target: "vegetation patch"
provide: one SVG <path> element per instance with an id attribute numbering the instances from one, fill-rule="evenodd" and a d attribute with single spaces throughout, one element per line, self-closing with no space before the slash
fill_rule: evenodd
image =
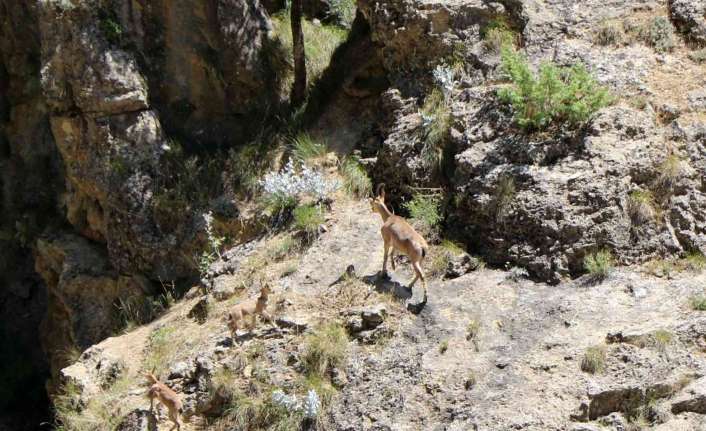
<path id="1" fill-rule="evenodd" d="M 346 40 L 348 34 L 348 30 L 335 25 L 315 24 L 303 18 L 302 23 L 304 38 L 307 76 L 310 89 L 320 77 L 324 70 L 328 67 L 331 57 L 338 46 Z M 271 16 L 275 37 L 288 53 L 287 60 L 289 65 L 293 65 L 292 50 L 292 39 L 290 10 L 288 8 Z M 283 82 L 283 88 L 291 88 L 293 81 L 292 70 L 290 66 Z"/>
<path id="2" fill-rule="evenodd" d="M 671 154 L 659 165 L 658 169 L 657 186 L 662 192 L 666 192 L 672 190 L 680 178 L 684 175 L 685 163 L 677 154 Z"/>
<path id="3" fill-rule="evenodd" d="M 433 277 L 439 277 L 444 275 L 452 259 L 464 253 L 465 253 L 464 249 L 458 244 L 446 239 L 441 241 L 439 246 L 432 247 L 431 256 L 431 261 L 429 271 L 429 275 Z"/>
<path id="4" fill-rule="evenodd" d="M 706 63 L 706 48 L 701 48 L 703 49 L 696 50 L 689 53 L 688 56 L 692 61 L 698 64 Z"/>
<path id="5" fill-rule="evenodd" d="M 654 341 L 656 348 L 661 352 L 665 352 L 667 347 L 673 342 L 674 338 L 674 334 L 669 331 L 665 330 L 657 330 L 652 334 L 652 338 Z"/>
<path id="6" fill-rule="evenodd" d="M 672 51 L 676 44 L 676 37 L 674 27 L 668 18 L 663 16 L 659 16 L 654 18 L 638 30 L 638 38 L 658 52 L 662 53 Z"/>
<path id="7" fill-rule="evenodd" d="M 543 63 L 536 74 L 531 69 L 525 57 L 512 49 L 504 48 L 501 53 L 503 69 L 512 85 L 500 89 L 498 93 L 500 100 L 511 105 L 515 113 L 515 118 L 519 126 L 527 130 L 543 130 L 553 124 L 565 123 L 572 127 L 576 127 L 586 122 L 595 112 L 611 103 L 612 99 L 607 89 L 596 81 L 582 63 L 566 68 L 561 68 L 551 63 Z"/>
<path id="8" fill-rule="evenodd" d="M 444 355 L 447 351 L 449 346 L 449 342 L 446 338 L 439 343 L 439 347 L 438 349 L 440 354 Z"/>
<path id="9" fill-rule="evenodd" d="M 404 207 L 409 213 L 411 219 L 418 229 L 421 235 L 427 238 L 438 236 L 439 227 L 442 220 L 442 216 L 440 210 L 441 199 L 439 195 L 427 195 L 418 193 L 414 195 L 411 201 L 405 203 Z"/>
<path id="10" fill-rule="evenodd" d="M 621 23 L 610 21 L 602 24 L 596 34 L 595 43 L 602 46 L 616 46 L 621 45 L 625 37 L 623 28 Z"/>
<path id="11" fill-rule="evenodd" d="M 594 346 L 588 348 L 585 352 L 580 365 L 582 371 L 593 374 L 601 373 L 605 370 L 606 355 L 605 348 L 601 346 Z"/>
<path id="12" fill-rule="evenodd" d="M 706 311 L 706 295 L 696 295 L 692 297 L 691 296 L 690 302 L 691 308 L 696 311 Z"/>
<path id="13" fill-rule="evenodd" d="M 495 194 L 494 198 L 495 202 L 495 216 L 497 221 L 501 221 L 504 220 L 515 197 L 516 193 L 516 187 L 514 178 L 508 175 L 500 177 L 495 188 Z"/>
<path id="14" fill-rule="evenodd" d="M 345 158 L 341 164 L 340 169 L 340 173 L 344 181 L 344 187 L 347 193 L 352 196 L 359 199 L 369 196 L 372 190 L 372 183 L 366 172 L 357 160 L 353 158 Z"/>
<path id="15" fill-rule="evenodd" d="M 308 375 L 323 377 L 327 375 L 331 369 L 343 366 L 346 358 L 348 347 L 348 336 L 343 326 L 338 323 L 329 323 L 321 326 L 314 332 L 306 337 L 303 348 L 303 354 L 301 360 Z"/>
<path id="16" fill-rule="evenodd" d="M 305 133 L 300 133 L 291 141 L 291 149 L 293 157 L 302 163 L 310 162 L 310 161 L 321 158 L 326 155 L 327 151 L 326 145 L 322 142 L 318 141 L 309 134 Z"/>
<path id="17" fill-rule="evenodd" d="M 155 374 L 158 378 L 168 371 L 170 365 L 185 341 L 174 326 L 163 326 L 154 330 L 150 335 L 146 355 L 143 364 L 143 368 Z"/>
<path id="18" fill-rule="evenodd" d="M 604 249 L 599 251 L 586 255 L 584 259 L 584 267 L 586 271 L 592 279 L 599 281 L 603 280 L 609 276 L 614 267 L 614 260 L 610 250 Z"/>
<path id="19" fill-rule="evenodd" d="M 422 120 L 422 129 L 424 132 L 424 146 L 421 152 L 422 158 L 428 166 L 437 169 L 441 167 L 445 146 L 450 132 L 452 120 L 450 106 L 444 93 L 440 88 L 435 88 L 431 92 L 425 99 L 420 112 Z"/>
<path id="20" fill-rule="evenodd" d="M 489 21 L 487 25 L 481 28 L 480 35 L 484 42 L 485 47 L 487 51 L 495 53 L 500 53 L 503 48 L 514 48 L 518 41 L 518 33 L 512 29 L 507 19 L 503 16 L 499 16 Z"/>
<path id="21" fill-rule="evenodd" d="M 637 225 L 656 220 L 658 215 L 658 208 L 652 192 L 648 190 L 635 190 L 629 194 L 627 209 L 633 223 Z"/>
<path id="22" fill-rule="evenodd" d="M 295 208 L 293 212 L 294 222 L 294 227 L 299 230 L 306 233 L 308 238 L 312 238 L 318 235 L 320 226 L 325 222 L 323 211 L 320 205 L 302 205 Z"/>

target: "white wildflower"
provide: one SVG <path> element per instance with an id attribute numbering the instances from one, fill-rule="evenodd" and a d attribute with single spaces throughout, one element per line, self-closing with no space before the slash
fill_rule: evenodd
<path id="1" fill-rule="evenodd" d="M 308 393 L 303 406 L 305 418 L 310 419 L 314 419 L 318 416 L 321 406 L 319 398 L 315 390 L 311 389 Z"/>
<path id="2" fill-rule="evenodd" d="M 433 77 L 436 84 L 443 92 L 445 97 L 449 97 L 454 88 L 455 84 L 454 79 L 454 71 L 446 65 L 437 65 L 433 72 Z"/>
<path id="3" fill-rule="evenodd" d="M 295 395 L 286 395 L 282 390 L 277 390 L 272 393 L 272 399 L 273 403 L 282 407 L 286 409 L 291 412 L 294 411 L 299 411 L 302 407 Z"/>

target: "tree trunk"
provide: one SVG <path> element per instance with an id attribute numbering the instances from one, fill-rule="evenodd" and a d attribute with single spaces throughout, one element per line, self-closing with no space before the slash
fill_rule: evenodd
<path id="1" fill-rule="evenodd" d="M 306 97 L 307 80 L 306 71 L 306 63 L 304 47 L 304 37 L 302 29 L 302 0 L 292 0 L 291 5 L 291 25 L 293 45 L 294 71 L 294 82 L 291 95 L 291 103 L 293 107 L 298 107 L 303 103 Z"/>

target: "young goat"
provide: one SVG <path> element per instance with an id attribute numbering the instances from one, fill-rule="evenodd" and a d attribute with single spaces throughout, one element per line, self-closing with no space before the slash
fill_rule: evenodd
<path id="1" fill-rule="evenodd" d="M 404 218 L 394 215 L 386 206 L 384 202 L 385 197 L 384 184 L 379 184 L 377 191 L 377 197 L 370 199 L 371 208 L 373 212 L 379 213 L 382 218 L 384 223 L 381 229 L 381 233 L 384 241 L 384 249 L 383 274 L 387 273 L 386 267 L 389 253 L 392 263 L 392 269 L 395 270 L 394 251 L 396 250 L 407 255 L 410 260 L 416 275 L 409 286 L 410 290 L 417 280 L 421 279 L 424 289 L 424 295 L 426 298 L 426 281 L 421 266 L 421 262 L 427 253 L 428 245 L 424 238 L 414 230 L 414 229 Z"/>
<path id="2" fill-rule="evenodd" d="M 168 409 L 168 414 L 169 418 L 174 424 L 170 430 L 170 431 L 174 429 L 180 430 L 181 425 L 179 421 L 179 417 L 182 410 L 182 404 L 178 394 L 166 385 L 158 380 L 152 373 L 145 373 L 144 376 L 148 379 L 150 386 L 148 393 L 148 397 L 150 398 L 150 412 L 153 412 L 154 408 L 154 400 L 155 398 Z"/>
<path id="3" fill-rule="evenodd" d="M 234 341 L 236 337 L 236 331 L 245 325 L 245 316 L 251 316 L 251 320 L 250 329 L 253 329 L 256 323 L 256 319 L 258 314 L 264 319 L 273 324 L 272 317 L 267 313 L 266 308 L 268 304 L 268 295 L 272 292 L 268 284 L 264 284 L 260 291 L 260 295 L 257 299 L 253 299 L 237 304 L 227 315 L 228 326 L 231 332 Z"/>

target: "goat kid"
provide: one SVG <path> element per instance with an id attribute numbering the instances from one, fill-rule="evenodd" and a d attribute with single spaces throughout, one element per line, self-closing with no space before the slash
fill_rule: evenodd
<path id="1" fill-rule="evenodd" d="M 426 255 L 429 247 L 425 239 L 418 233 L 414 229 L 405 219 L 392 213 L 386 206 L 384 201 L 385 197 L 384 184 L 380 184 L 377 189 L 377 197 L 370 198 L 370 203 L 372 212 L 376 212 L 382 216 L 383 224 L 381 231 L 384 243 L 384 258 L 382 271 L 383 275 L 387 275 L 387 266 L 388 254 L 391 260 L 393 272 L 395 269 L 394 252 L 395 250 L 408 256 L 415 272 L 415 277 L 408 287 L 411 289 L 418 279 L 421 279 L 424 290 L 424 297 L 426 298 L 427 289 L 425 277 L 421 267 L 421 262 Z"/>
<path id="2" fill-rule="evenodd" d="M 271 292 L 269 284 L 264 284 L 260 291 L 259 298 L 249 300 L 238 304 L 229 312 L 227 316 L 228 326 L 231 332 L 232 339 L 235 340 L 237 330 L 245 327 L 245 318 L 251 315 L 251 322 L 248 328 L 251 330 L 255 327 L 257 315 L 268 321 L 274 326 L 273 320 L 270 314 L 266 310 L 268 303 L 268 297 Z"/>
<path id="3" fill-rule="evenodd" d="M 180 430 L 181 426 L 179 419 L 182 409 L 182 403 L 177 393 L 155 377 L 153 373 L 144 373 L 144 376 L 148 379 L 150 386 L 148 393 L 148 396 L 150 400 L 150 412 L 153 413 L 154 409 L 154 402 L 155 398 L 168 409 L 168 417 L 174 424 L 170 429 L 170 431 L 174 429 Z"/>

